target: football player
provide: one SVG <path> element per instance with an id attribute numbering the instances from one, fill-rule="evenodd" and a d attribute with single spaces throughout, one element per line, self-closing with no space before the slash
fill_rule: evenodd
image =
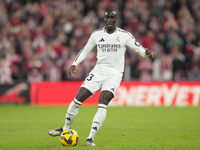
<path id="1" fill-rule="evenodd" d="M 102 125 L 106 117 L 106 113 L 108 104 L 114 97 L 119 87 L 121 82 L 124 69 L 124 65 L 125 53 L 127 47 L 134 51 L 138 54 L 149 59 L 153 58 L 153 53 L 139 44 L 131 33 L 124 30 L 116 26 L 118 18 L 117 12 L 112 8 L 110 8 L 105 11 L 104 17 L 105 27 L 94 31 L 91 35 L 86 45 L 80 51 L 76 57 L 73 63 L 69 69 L 69 73 L 72 78 L 75 71 L 76 73 L 76 66 L 84 60 L 90 51 L 92 51 L 95 46 L 97 46 L 97 61 L 95 67 L 91 71 L 81 86 L 77 94 L 74 99 L 70 104 L 67 111 L 66 116 L 64 127 L 55 129 L 48 130 L 48 134 L 52 136 L 59 136 L 61 133 L 63 131 L 70 128 L 79 111 L 79 108 L 84 101 L 89 97 L 96 93 L 97 91 L 101 90 L 99 100 L 98 109 L 94 117 L 89 135 L 86 140 L 86 146 L 95 146 L 94 142 L 94 138 L 97 133 Z"/>

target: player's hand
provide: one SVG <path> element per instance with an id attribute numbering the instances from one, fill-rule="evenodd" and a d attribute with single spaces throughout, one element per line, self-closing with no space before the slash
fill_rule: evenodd
<path id="1" fill-rule="evenodd" d="M 71 77 L 75 77 L 74 76 L 72 72 L 76 72 L 76 67 L 77 66 L 73 65 L 69 68 L 69 74 Z"/>
<path id="2" fill-rule="evenodd" d="M 153 52 L 152 52 L 147 49 L 145 52 L 146 56 L 148 59 L 152 59 L 153 57 Z"/>

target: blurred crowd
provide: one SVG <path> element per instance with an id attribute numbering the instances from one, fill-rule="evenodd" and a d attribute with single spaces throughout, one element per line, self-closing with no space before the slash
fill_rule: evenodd
<path id="1" fill-rule="evenodd" d="M 154 60 L 149 60 L 145 59 L 129 49 L 126 52 L 125 70 L 123 78 L 124 81 L 136 80 L 141 81 L 195 81 L 200 80 L 200 0 L 103 0 L 11 0 L 0 0 L 0 84 L 11 84 L 24 81 L 30 83 L 34 82 L 49 81 L 84 80 L 87 75 L 96 62 L 96 47 L 78 67 L 74 78 L 70 78 L 68 74 L 68 70 L 77 54 L 84 46 L 93 30 L 104 26 L 103 18 L 105 9 L 111 7 L 116 9 L 119 15 L 118 26 L 132 33 L 140 44 L 154 52 Z"/>

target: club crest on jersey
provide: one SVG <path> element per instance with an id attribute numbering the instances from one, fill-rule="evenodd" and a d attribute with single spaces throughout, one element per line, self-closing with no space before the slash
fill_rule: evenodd
<path id="1" fill-rule="evenodd" d="M 121 37 L 117 36 L 116 41 L 119 42 L 120 42 L 120 38 Z"/>

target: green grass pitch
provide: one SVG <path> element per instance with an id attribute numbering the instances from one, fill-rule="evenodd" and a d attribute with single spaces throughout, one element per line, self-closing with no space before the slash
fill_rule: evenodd
<path id="1" fill-rule="evenodd" d="M 91 107 L 81 106 L 79 113 L 72 126 L 72 128 L 78 132 L 79 136 L 79 142 L 77 146 L 70 147 L 62 146 L 59 140 L 59 137 L 50 137 L 47 132 L 49 129 L 53 128 L 62 127 L 64 123 L 67 107 L 42 107 L 26 105 L 0 105 L 0 150 L 64 150 L 68 149 L 73 150 L 84 150 L 88 149 L 99 150 L 200 150 L 200 107 L 108 107 L 106 120 L 95 138 L 96 147 L 89 147 L 85 146 L 85 140 L 89 133 L 93 117 L 98 107 Z"/>

